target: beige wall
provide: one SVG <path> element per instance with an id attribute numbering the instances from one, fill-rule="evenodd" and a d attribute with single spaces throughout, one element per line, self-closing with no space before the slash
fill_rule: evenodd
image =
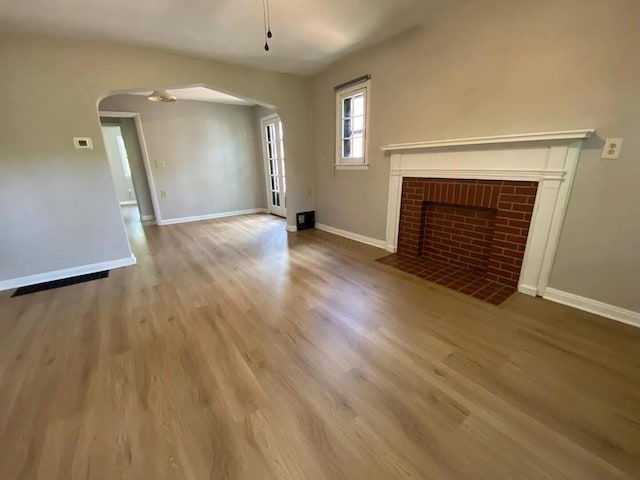
<path id="1" fill-rule="evenodd" d="M 116 95 L 104 99 L 100 104 L 100 111 L 139 112 L 162 220 L 165 220 L 266 207 L 261 160 L 256 154 L 256 132 L 252 107 L 181 100 L 172 104 L 149 102 L 144 96 L 132 95 Z M 164 161 L 165 168 L 156 168 L 157 161 Z M 160 189 L 168 192 L 166 197 L 160 196 Z"/>
<path id="2" fill-rule="evenodd" d="M 640 297 L 637 286 L 640 267 L 640 196 L 638 187 L 640 179 L 640 63 L 638 59 L 640 2 L 625 0 L 544 0 L 533 2 L 496 1 L 456 2 L 446 14 L 419 29 L 345 58 L 313 78 L 313 122 L 318 222 L 379 239 L 384 239 L 388 188 L 389 160 L 378 148 L 389 143 L 594 127 L 600 138 L 589 139 L 582 154 L 551 279 L 552 287 L 640 312 Z M 334 171 L 334 85 L 367 73 L 372 75 L 369 149 L 371 166 L 368 172 Z M 600 160 L 602 137 L 625 137 L 624 149 L 618 161 Z"/>
<path id="3" fill-rule="evenodd" d="M 228 92 L 277 106 L 285 127 L 290 133 L 285 142 L 288 153 L 290 223 L 294 224 L 294 212 L 314 208 L 313 199 L 306 193 L 313 183 L 310 159 L 310 111 L 308 107 L 308 81 L 300 77 L 269 72 L 168 53 L 157 50 L 51 38 L 24 34 L 0 33 L 0 88 L 3 98 L 0 120 L 0 233 L 0 281 L 128 257 L 130 253 L 107 160 L 97 112 L 97 100 L 109 93 L 137 88 L 206 84 Z M 75 150 L 72 141 L 73 136 L 89 136 L 94 140 L 95 150 Z"/>

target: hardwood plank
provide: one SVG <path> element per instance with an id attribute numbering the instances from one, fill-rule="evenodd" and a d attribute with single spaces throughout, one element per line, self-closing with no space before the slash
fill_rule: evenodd
<path id="1" fill-rule="evenodd" d="M 138 265 L 112 271 L 110 278 L 16 298 L 0 291 L 0 479 L 258 479 L 572 479 L 633 479 L 640 473 L 640 330 L 539 299 L 515 295 L 499 308 L 374 262 L 386 252 L 316 230 L 287 234 L 283 220 L 267 215 L 250 215 L 204 222 L 144 228 L 129 220 L 127 224 Z"/>

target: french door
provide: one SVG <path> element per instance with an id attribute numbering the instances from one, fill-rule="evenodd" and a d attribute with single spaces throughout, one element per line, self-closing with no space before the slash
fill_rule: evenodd
<path id="1" fill-rule="evenodd" d="M 282 124 L 278 115 L 275 114 L 261 119 L 261 130 L 263 149 L 263 153 L 265 161 L 265 172 L 269 211 L 271 213 L 279 216 L 286 217 L 286 181 L 284 157 L 284 150 Z"/>

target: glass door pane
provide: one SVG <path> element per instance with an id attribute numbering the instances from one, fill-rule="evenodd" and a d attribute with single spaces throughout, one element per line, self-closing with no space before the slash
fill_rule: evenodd
<path id="1" fill-rule="evenodd" d="M 270 180 L 272 204 L 277 207 L 281 206 L 280 201 L 280 192 L 278 150 L 279 145 L 277 141 L 275 127 L 275 123 L 269 123 L 265 128 L 266 141 Z"/>

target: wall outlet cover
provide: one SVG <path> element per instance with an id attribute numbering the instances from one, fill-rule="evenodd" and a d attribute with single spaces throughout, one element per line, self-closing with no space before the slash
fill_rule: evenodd
<path id="1" fill-rule="evenodd" d="M 607 138 L 603 149 L 601 159 L 618 159 L 620 155 L 623 143 L 623 138 Z"/>

